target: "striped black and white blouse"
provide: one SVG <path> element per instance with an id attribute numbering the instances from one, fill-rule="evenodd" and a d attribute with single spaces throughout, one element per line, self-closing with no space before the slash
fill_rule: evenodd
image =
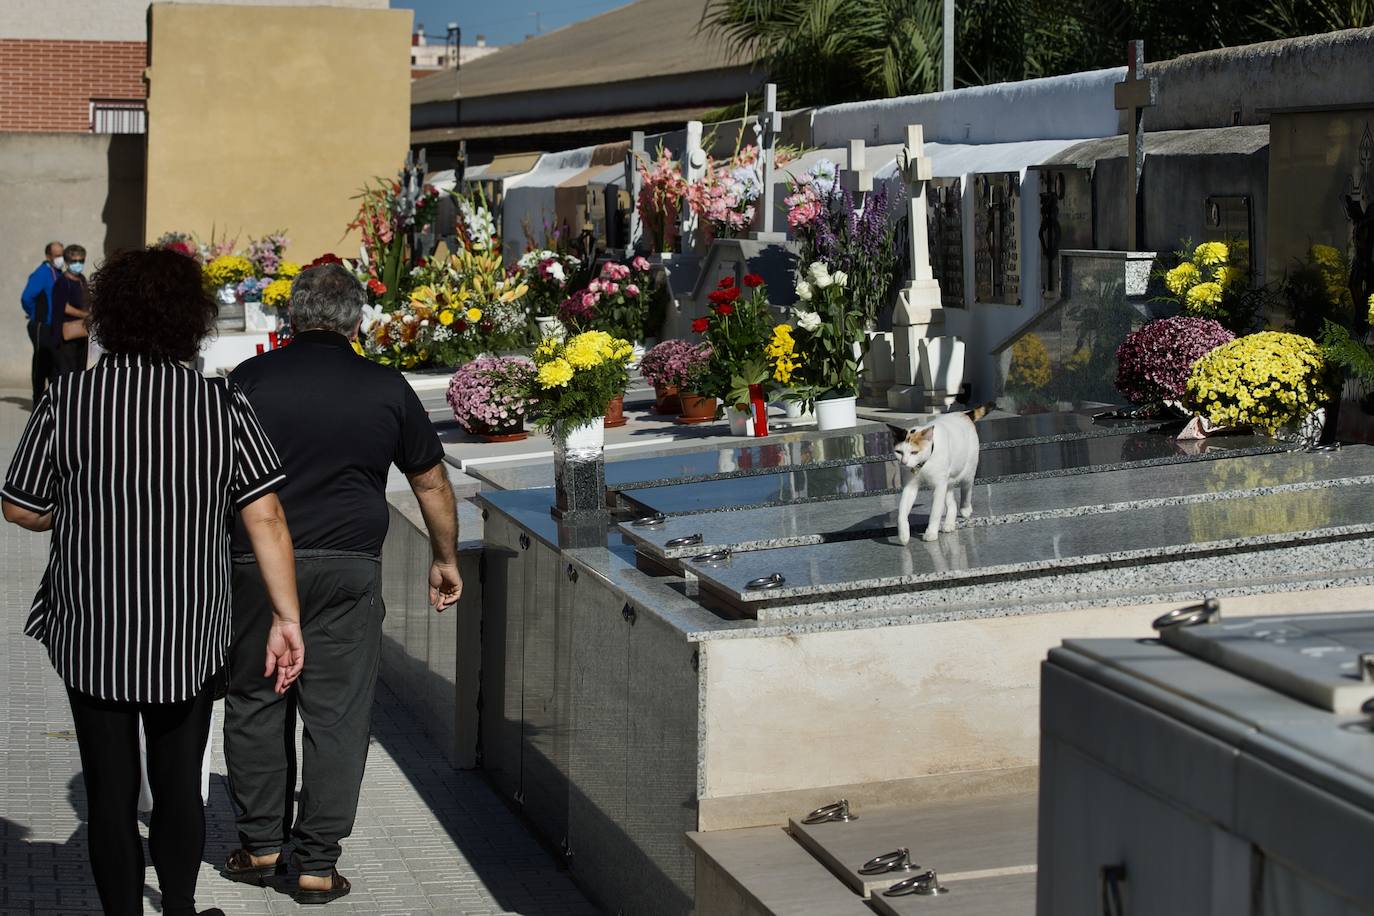
<path id="1" fill-rule="evenodd" d="M 1 492 L 5 499 L 37 513 L 54 512 L 50 558 L 25 631 L 43 642 L 58 673 L 75 690 L 102 700 L 172 702 L 194 697 L 223 663 L 230 636 L 230 558 L 228 544 L 235 510 L 280 487 L 285 480 L 276 452 L 243 394 L 222 380 L 210 380 L 173 362 L 126 354 L 105 354 L 94 369 L 61 377 L 39 401 L 21 439 Z"/>

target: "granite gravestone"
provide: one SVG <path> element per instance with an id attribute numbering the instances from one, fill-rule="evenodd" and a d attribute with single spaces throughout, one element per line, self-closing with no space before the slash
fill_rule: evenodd
<path id="1" fill-rule="evenodd" d="M 1092 181 L 1090 169 L 1076 167 L 1034 167 L 1030 171 L 1035 173 L 1039 191 L 1040 223 L 1037 240 L 1041 267 L 1041 292 L 1043 301 L 1052 301 L 1062 294 L 1062 273 L 1061 252 L 1067 249 L 1090 249 L 1094 243 Z"/>
<path id="2" fill-rule="evenodd" d="M 931 267 L 932 274 L 939 284 L 942 304 L 946 307 L 961 307 L 965 305 L 964 282 L 962 178 L 936 178 L 929 185 L 930 196 L 927 217 Z"/>
<path id="3" fill-rule="evenodd" d="M 1014 305 L 1020 303 L 1020 243 L 1019 234 L 1020 178 L 1018 173 L 980 173 L 973 178 L 975 190 L 974 211 L 974 246 L 975 300 L 980 303 Z"/>

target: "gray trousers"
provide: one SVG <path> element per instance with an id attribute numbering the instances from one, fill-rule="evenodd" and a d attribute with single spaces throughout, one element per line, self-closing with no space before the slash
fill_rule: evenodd
<path id="1" fill-rule="evenodd" d="M 231 795 L 239 812 L 237 822 L 241 845 L 255 856 L 279 852 L 290 839 L 302 874 L 330 875 L 341 853 L 340 841 L 352 833 L 368 749 L 384 612 L 380 558 L 360 554 L 302 550 L 295 553 L 305 659 L 302 675 L 285 696 L 274 693 L 275 678 L 263 677 L 266 640 L 273 611 L 258 565 L 250 559 L 235 558 L 233 569 L 233 640 L 230 651 L 224 734 Z M 298 809 L 292 814 L 296 773 L 295 728 L 297 713 L 303 723 L 303 769 Z"/>

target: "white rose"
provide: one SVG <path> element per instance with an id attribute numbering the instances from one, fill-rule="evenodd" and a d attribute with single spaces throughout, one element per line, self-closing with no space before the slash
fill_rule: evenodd
<path id="1" fill-rule="evenodd" d="M 807 271 L 812 281 L 822 288 L 829 285 L 828 282 L 822 283 L 822 279 L 829 280 L 830 276 L 828 268 L 824 262 L 819 261 L 813 263 L 808 267 Z"/>
<path id="2" fill-rule="evenodd" d="M 825 289 L 832 285 L 836 279 L 827 273 L 815 278 L 815 286 L 820 289 Z"/>
<path id="3" fill-rule="evenodd" d="M 548 267 L 548 274 L 560 283 L 564 283 L 566 277 L 563 266 L 555 261 Z"/>
<path id="4" fill-rule="evenodd" d="M 795 291 L 798 298 L 804 301 L 811 301 L 813 294 L 813 290 L 810 284 L 804 280 L 798 280 L 796 284 Z"/>
<path id="5" fill-rule="evenodd" d="M 847 284 L 847 274 L 843 271 L 836 271 L 833 275 L 833 281 L 837 287 L 844 288 Z"/>
<path id="6" fill-rule="evenodd" d="M 811 332 L 817 329 L 821 323 L 821 318 L 817 312 L 809 311 L 797 311 L 796 316 L 798 327 L 804 331 Z"/>

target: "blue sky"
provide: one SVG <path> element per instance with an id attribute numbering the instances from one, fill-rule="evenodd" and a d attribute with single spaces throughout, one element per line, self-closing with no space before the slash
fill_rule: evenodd
<path id="1" fill-rule="evenodd" d="M 499 45 L 517 42 L 539 31 L 549 31 L 626 4 L 631 0 L 391 0 L 392 8 L 408 8 L 415 12 L 415 21 L 423 24 L 427 35 L 443 36 L 448 22 L 457 22 L 462 29 L 464 44 L 471 44 L 478 34 L 485 35 L 489 43 Z"/>

